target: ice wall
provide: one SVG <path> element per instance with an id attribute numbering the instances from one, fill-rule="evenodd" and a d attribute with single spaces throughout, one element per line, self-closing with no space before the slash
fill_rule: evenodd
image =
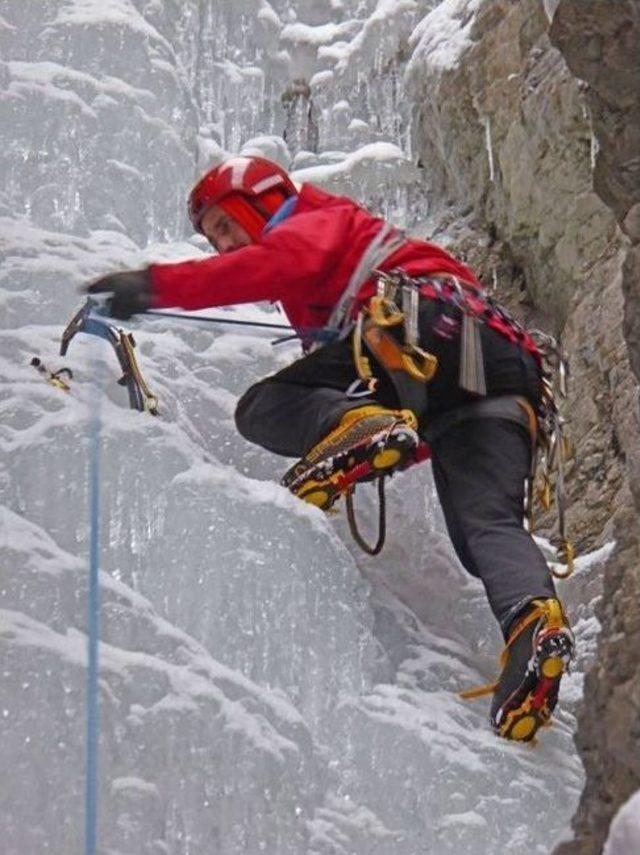
<path id="1" fill-rule="evenodd" d="M 104 271 L 200 253 L 203 244 L 187 236 L 183 198 L 192 179 L 215 155 L 248 145 L 296 167 L 300 178 L 356 195 L 404 224 L 419 220 L 419 175 L 409 153 L 410 106 L 402 89 L 410 31 L 433 2 L 188 2 L 113 0 L 9 0 L 0 17 L 1 232 L 2 236 L 0 366 L 3 383 L 0 650 L 3 687 L 0 703 L 0 747 L 3 854 L 81 852 L 83 827 L 85 615 L 88 536 L 87 442 L 100 388 L 102 468 L 100 851 L 120 855 L 275 853 L 279 855 L 415 855 L 429 853 L 547 852 L 573 812 L 583 775 L 570 742 L 583 665 L 592 648 L 585 642 L 576 674 L 565 684 L 564 710 L 537 750 L 498 743 L 486 725 L 487 704 L 462 704 L 455 691 L 493 678 L 498 641 L 481 590 L 455 563 L 425 467 L 393 481 L 389 545 L 379 560 L 363 560 L 352 551 L 343 525 L 296 501 L 275 483 L 287 464 L 239 439 L 232 422 L 236 399 L 251 382 L 293 359 L 296 346 L 271 347 L 269 338 L 195 324 L 151 320 L 132 323 L 145 375 L 161 401 L 158 419 L 130 411 L 107 345 L 78 336 L 66 361 L 75 373 L 70 394 L 47 385 L 28 363 L 34 354 L 56 369 L 58 335 L 78 301 L 78 284 Z M 589 605 L 598 595 L 592 568 L 602 556 L 594 556 L 568 588 L 580 637 L 589 642 L 597 631 Z M 235 316 L 264 318 L 266 309 L 243 307 Z"/>

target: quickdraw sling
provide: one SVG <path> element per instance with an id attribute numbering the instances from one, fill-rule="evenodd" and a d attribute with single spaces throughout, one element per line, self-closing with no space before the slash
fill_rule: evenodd
<path id="1" fill-rule="evenodd" d="M 525 511 L 529 532 L 534 530 L 534 507 L 536 499 L 544 511 L 550 510 L 555 498 L 559 542 L 558 557 L 566 569 L 562 571 L 552 567 L 552 574 L 558 578 L 567 578 L 574 570 L 575 548 L 566 533 L 565 465 L 575 455 L 566 431 L 566 421 L 559 413 L 558 398 L 566 398 L 568 393 L 569 364 L 567 355 L 555 338 L 538 330 L 531 330 L 530 334 L 537 343 L 542 360 L 542 400 L 537 416 L 538 438 L 532 457 L 531 471 L 527 483 Z"/>

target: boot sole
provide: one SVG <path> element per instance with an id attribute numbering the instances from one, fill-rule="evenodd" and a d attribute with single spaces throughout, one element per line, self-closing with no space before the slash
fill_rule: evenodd
<path id="1" fill-rule="evenodd" d="M 390 434 L 386 431 L 364 444 L 355 447 L 346 452 L 324 460 L 300 478 L 299 487 L 294 480 L 288 487 L 299 498 L 326 511 L 357 482 L 371 481 L 384 475 L 390 475 L 399 470 L 405 468 L 410 463 L 419 443 L 415 430 L 402 426 L 397 428 Z"/>
<path id="2" fill-rule="evenodd" d="M 494 723 L 494 728 L 499 735 L 512 741 L 527 742 L 534 740 L 538 729 L 549 724 L 552 711 L 548 705 L 549 697 L 556 693 L 561 679 L 571 658 L 573 647 L 572 641 L 566 633 L 553 632 L 541 641 L 534 683 L 529 689 L 523 699 L 505 712 L 503 721 L 497 727 Z M 501 713 L 500 709 L 495 718 Z M 502 709 L 509 705 L 509 701 Z"/>

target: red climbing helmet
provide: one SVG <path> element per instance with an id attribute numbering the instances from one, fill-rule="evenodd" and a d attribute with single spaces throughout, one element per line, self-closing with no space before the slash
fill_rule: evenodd
<path id="1" fill-rule="evenodd" d="M 248 232 L 253 240 L 258 239 L 266 223 L 288 197 L 297 194 L 297 189 L 286 171 L 277 164 L 264 158 L 252 156 L 235 156 L 204 174 L 192 189 L 188 199 L 189 216 L 195 229 L 202 233 L 201 223 L 206 211 L 214 205 L 219 205 Z"/>

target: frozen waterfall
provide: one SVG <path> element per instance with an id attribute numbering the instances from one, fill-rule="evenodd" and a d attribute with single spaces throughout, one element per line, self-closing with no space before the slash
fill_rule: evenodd
<path id="1" fill-rule="evenodd" d="M 445 533 L 426 464 L 392 480 L 389 543 L 378 559 L 364 559 L 351 544 L 342 518 L 327 517 L 290 496 L 277 482 L 288 464 L 239 438 L 233 423 L 234 404 L 248 385 L 297 356 L 296 344 L 272 346 L 269 334 L 159 318 L 132 322 L 142 368 L 161 405 L 158 418 L 131 411 L 108 345 L 79 335 L 64 361 L 58 355 L 60 333 L 81 300 L 79 285 L 103 272 L 204 253 L 202 240 L 189 237 L 183 203 L 193 178 L 222 151 L 258 150 L 297 170 L 296 177 L 356 196 L 403 226 L 418 228 L 427 208 L 411 153 L 411 104 L 404 87 L 409 45 L 428 63 L 431 0 L 184 0 L 6 0 L 0 16 L 0 171 L 2 470 L 0 598 L 0 803 L 2 855 L 70 855 L 83 851 L 87 559 L 89 534 L 88 446 L 96 383 L 101 391 L 101 601 L 99 788 L 99 851 L 107 855 L 489 855 L 502 852 L 546 854 L 569 825 L 584 778 L 571 738 L 585 664 L 592 655 L 598 628 L 593 612 L 601 553 L 583 558 L 563 591 L 577 631 L 581 658 L 563 686 L 563 709 L 536 749 L 501 743 L 489 732 L 486 701 L 464 703 L 455 692 L 494 677 L 500 640 L 479 585 L 460 569 Z M 53 370 L 65 364 L 75 373 L 68 393 L 45 382 L 29 363 L 34 354 Z M 229 317 L 278 320 L 271 307 L 225 310 Z M 446 2 L 468 20 L 477 0 Z"/>

